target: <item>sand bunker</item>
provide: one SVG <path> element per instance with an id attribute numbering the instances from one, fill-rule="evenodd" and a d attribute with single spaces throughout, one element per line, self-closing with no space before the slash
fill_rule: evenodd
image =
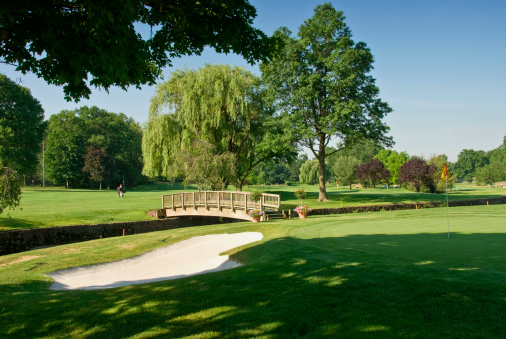
<path id="1" fill-rule="evenodd" d="M 56 290 L 84 290 L 103 289 L 164 280 L 175 279 L 195 275 L 219 271 L 240 266 L 240 263 L 230 260 L 228 256 L 220 256 L 219 254 L 234 248 L 253 242 L 261 240 L 264 236 L 258 232 L 243 232 L 245 233 L 209 235 L 201 236 L 182 241 L 132 258 L 110 263 L 74 268 L 53 272 L 47 275 L 55 280 L 49 289 Z"/>

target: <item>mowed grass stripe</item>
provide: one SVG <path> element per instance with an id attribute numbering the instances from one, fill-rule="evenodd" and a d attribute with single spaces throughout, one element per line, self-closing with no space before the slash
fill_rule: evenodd
<path id="1" fill-rule="evenodd" d="M 504 220 L 506 213 L 505 206 L 453 207 L 449 222 L 454 225 L 450 240 L 446 236 L 446 216 L 443 209 L 386 212 L 314 217 L 256 224 L 248 223 L 204 226 L 99 240 L 44 249 L 0 257 L 0 338 L 38 337 L 42 338 L 71 336 L 100 338 L 113 337 L 145 338 L 150 337 L 196 337 L 200 338 L 235 337 L 290 338 L 304 337 L 389 338 L 499 338 L 506 333 L 506 308 L 505 243 Z M 229 251 L 233 258 L 246 264 L 238 269 L 182 279 L 100 291 L 57 292 L 48 290 L 51 281 L 44 273 L 63 268 L 120 259 L 190 237 L 213 233 L 230 233 L 244 231 L 261 231 L 265 238 L 260 242 Z M 30 271 L 25 271 L 39 261 L 46 263 Z"/>

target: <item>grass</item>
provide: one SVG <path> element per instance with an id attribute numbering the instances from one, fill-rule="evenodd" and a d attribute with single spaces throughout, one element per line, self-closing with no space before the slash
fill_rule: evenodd
<path id="1" fill-rule="evenodd" d="M 151 219 L 146 213 L 151 210 L 161 208 L 161 198 L 164 193 L 185 191 L 184 186 L 177 184 L 173 185 L 160 183 L 150 185 L 140 186 L 132 190 L 128 190 L 123 198 L 118 197 L 116 190 L 97 190 L 75 189 L 70 190 L 62 188 L 54 187 L 44 189 L 27 187 L 23 189 L 20 207 L 13 210 L 5 210 L 0 216 L 0 224 L 4 226 L 4 230 L 56 226 L 106 223 L 145 220 Z M 192 190 L 193 186 L 186 189 Z"/>
<path id="2" fill-rule="evenodd" d="M 289 209 L 300 204 L 300 200 L 295 198 L 294 193 L 295 189 L 304 189 L 307 193 L 307 198 L 302 202 L 312 208 L 332 208 L 346 206 L 374 205 L 379 204 L 406 203 L 426 202 L 435 201 L 445 201 L 445 194 L 418 193 L 403 189 L 384 189 L 383 187 L 363 189 L 349 188 L 349 186 L 336 188 L 335 184 L 327 185 L 327 194 L 328 202 L 318 202 L 319 188 L 312 185 L 286 186 L 282 185 L 278 186 L 272 185 L 266 187 L 250 186 L 248 190 L 259 189 L 266 193 L 280 194 L 282 203 L 281 209 Z M 448 194 L 450 201 L 498 197 L 506 194 L 506 189 L 502 188 L 493 188 L 480 187 L 468 184 L 457 184 L 455 189 Z"/>
<path id="3" fill-rule="evenodd" d="M 7 230 L 70 225 L 108 223 L 128 221 L 149 220 L 147 212 L 161 207 L 161 195 L 171 193 L 196 190 L 194 186 L 185 188 L 179 184 L 159 184 L 141 186 L 127 192 L 124 198 L 118 198 L 115 190 L 69 190 L 61 188 L 24 188 L 20 208 L 12 210 L 5 210 L 0 216 L 0 224 Z M 299 186 L 272 186 L 266 187 L 250 186 L 245 190 L 253 190 L 260 189 L 265 193 L 279 194 L 281 198 L 281 209 L 292 209 L 301 203 L 294 196 L 294 190 L 299 189 L 306 189 L 308 196 L 303 203 L 312 208 L 333 208 L 343 206 L 352 206 L 397 203 L 409 203 L 431 201 L 444 201 L 445 196 L 440 194 L 416 193 L 402 189 L 354 189 L 342 188 L 338 190 L 333 186 L 328 186 L 327 195 L 329 202 L 318 202 L 318 188 L 309 185 Z M 492 189 L 459 184 L 456 190 L 449 194 L 449 200 L 458 200 L 495 197 L 506 194 L 506 189 Z"/>
<path id="4" fill-rule="evenodd" d="M 301 337 L 390 338 L 503 338 L 506 333 L 506 261 L 504 221 L 506 217 L 506 205 L 450 208 L 450 239 L 447 239 L 446 209 L 430 209 L 324 216 L 259 223 L 246 223 L 204 226 L 105 239 L 43 249 L 0 257 L 0 338 L 36 337 L 41 338 L 69 337 L 96 338 L 124 337 L 129 338 L 169 337 L 174 338 L 293 338 Z M 237 269 L 181 279 L 98 291 L 49 291 L 51 280 L 45 273 L 65 268 L 121 259 L 194 236 L 215 233 L 230 233 L 256 230 L 264 234 L 264 240 L 229 251 L 233 258 L 246 264 Z"/>

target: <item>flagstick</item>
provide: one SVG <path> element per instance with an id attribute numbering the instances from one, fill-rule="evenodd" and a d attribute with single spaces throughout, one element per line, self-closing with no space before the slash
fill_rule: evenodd
<path id="1" fill-rule="evenodd" d="M 448 212 L 449 206 L 448 196 L 447 185 L 447 181 L 448 177 L 446 174 L 446 182 L 445 180 L 446 186 L 446 191 L 447 207 L 447 217 L 448 233 L 448 240 L 449 238 L 449 216 Z"/>

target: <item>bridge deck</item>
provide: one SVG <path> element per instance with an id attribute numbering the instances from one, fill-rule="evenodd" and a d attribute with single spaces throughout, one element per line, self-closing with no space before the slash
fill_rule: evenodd
<path id="1" fill-rule="evenodd" d="M 186 192 L 170 194 L 162 196 L 162 207 L 167 217 L 176 216 L 186 216 L 193 215 L 210 216 L 227 217 L 248 220 L 253 220 L 248 214 L 248 211 L 255 209 L 263 210 L 279 210 L 280 204 L 280 196 L 272 194 L 262 194 L 261 199 L 257 202 L 251 200 L 250 192 L 216 191 L 208 191 L 204 192 Z"/>

